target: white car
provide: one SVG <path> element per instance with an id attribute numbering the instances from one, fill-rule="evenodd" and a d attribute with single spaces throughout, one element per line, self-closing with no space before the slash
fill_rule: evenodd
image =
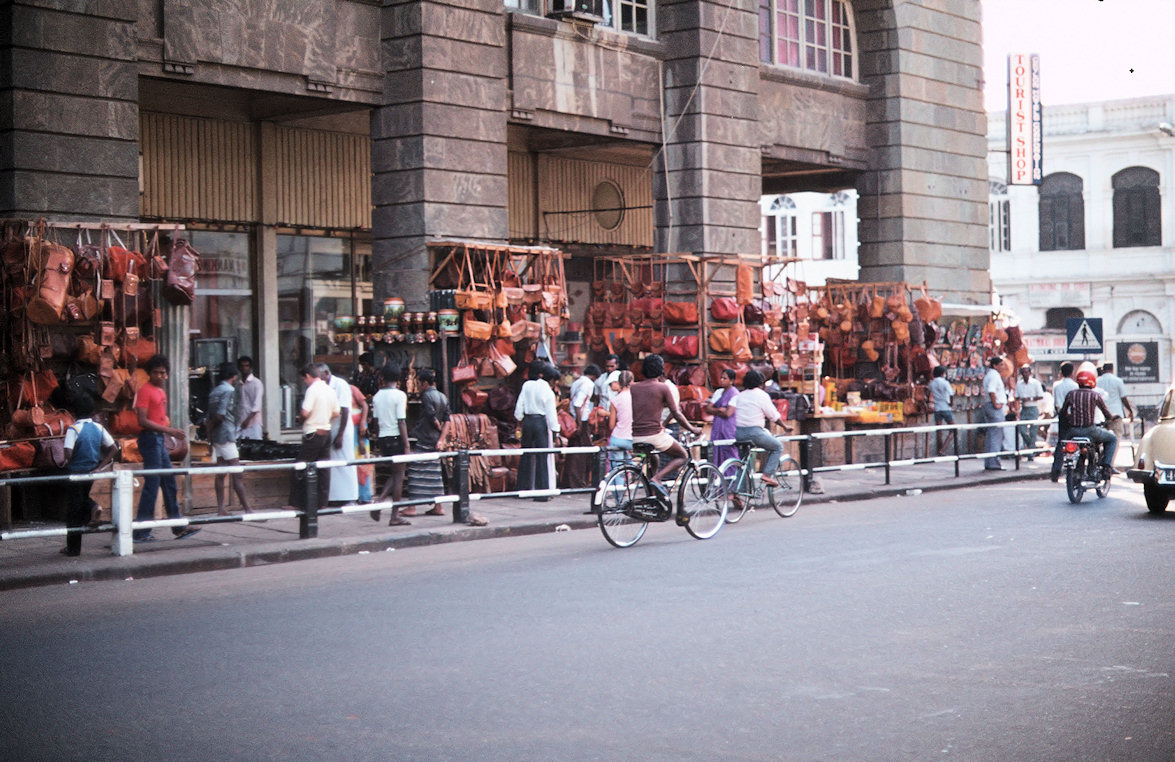
<path id="1" fill-rule="evenodd" d="M 1158 514 L 1165 511 L 1171 497 L 1175 495 L 1175 386 L 1166 393 L 1159 411 L 1158 422 L 1143 437 L 1139 446 L 1136 467 L 1127 471 L 1127 475 L 1130 479 L 1143 485 L 1145 499 L 1149 512 Z"/>

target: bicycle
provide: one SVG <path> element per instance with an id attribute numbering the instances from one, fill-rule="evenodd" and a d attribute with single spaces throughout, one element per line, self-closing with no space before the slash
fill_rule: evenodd
<path id="1" fill-rule="evenodd" d="M 777 514 L 784 519 L 793 515 L 798 511 L 803 498 L 803 483 L 801 467 L 791 456 L 782 456 L 773 476 L 780 486 L 771 486 L 762 481 L 759 474 L 754 467 L 757 450 L 749 443 L 738 443 L 740 457 L 727 459 L 719 468 L 729 502 L 726 523 L 736 523 L 761 500 L 765 491 L 768 500 Z"/>
<path id="2" fill-rule="evenodd" d="M 622 464 L 609 471 L 593 495 L 593 511 L 597 513 L 599 527 L 606 540 L 616 548 L 631 547 L 642 538 L 650 522 L 662 522 L 673 519 L 693 537 L 700 540 L 712 538 L 725 523 L 727 506 L 721 475 L 713 462 L 692 457 L 680 470 L 673 486 L 676 491 L 676 512 L 668 489 L 662 490 L 654 486 L 650 476 L 656 469 L 657 455 L 651 444 L 637 443 L 633 449 L 633 462 Z M 684 443 L 688 452 L 696 443 L 690 438 Z"/>

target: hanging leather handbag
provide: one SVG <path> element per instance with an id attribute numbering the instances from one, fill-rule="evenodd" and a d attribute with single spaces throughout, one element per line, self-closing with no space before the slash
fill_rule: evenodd
<path id="1" fill-rule="evenodd" d="M 735 299 L 731 297 L 714 297 L 710 306 L 711 317 L 715 320 L 722 321 L 732 321 L 737 319 L 740 315 L 742 311 Z"/>
<path id="2" fill-rule="evenodd" d="M 490 322 L 475 320 L 472 312 L 466 312 L 463 319 L 463 330 L 466 337 L 471 339 L 483 341 L 488 340 L 492 337 L 494 326 Z"/>
<path id="3" fill-rule="evenodd" d="M 168 270 L 162 292 L 163 297 L 172 304 L 179 306 L 190 305 L 194 300 L 199 262 L 199 255 L 186 240 L 181 238 L 173 241 L 168 258 Z M 138 272 L 146 272 L 145 267 Z"/>
<path id="4" fill-rule="evenodd" d="M 739 263 L 736 268 L 736 300 L 739 305 L 746 305 L 751 303 L 754 298 L 754 272 L 751 266 Z"/>
<path id="5" fill-rule="evenodd" d="M 14 442 L 0 448 L 0 471 L 11 471 L 31 468 L 37 453 L 35 445 L 31 442 Z"/>
<path id="6" fill-rule="evenodd" d="M 710 331 L 708 341 L 710 349 L 714 352 L 722 354 L 727 354 L 731 352 L 731 327 L 713 327 Z"/>
<path id="7" fill-rule="evenodd" d="M 462 384 L 477 380 L 477 370 L 476 366 L 472 365 L 465 356 L 462 356 L 458 363 L 451 368 L 450 373 L 451 381 L 455 384 Z"/>
<path id="8" fill-rule="evenodd" d="M 752 358 L 752 354 L 749 343 L 747 332 L 747 327 L 741 322 L 730 327 L 730 352 L 734 359 L 744 361 L 748 361 Z"/>
<path id="9" fill-rule="evenodd" d="M 665 356 L 677 359 L 691 359 L 698 356 L 699 343 L 697 335 L 685 335 L 683 336 L 670 336 L 665 339 Z"/>
<path id="10" fill-rule="evenodd" d="M 467 412 L 480 413 L 487 401 L 489 396 L 488 392 L 480 389 L 473 385 L 469 385 L 462 389 L 461 395 L 462 403 Z"/>
<path id="11" fill-rule="evenodd" d="M 25 313 L 28 320 L 41 325 L 54 325 L 61 322 L 68 294 L 74 263 L 74 254 L 68 247 L 41 240 L 34 247 L 31 259 L 37 271 L 35 278 L 36 292 L 26 306 Z"/>
<path id="12" fill-rule="evenodd" d="M 665 323 L 673 325 L 696 325 L 698 321 L 698 310 L 696 302 L 681 302 L 663 301 L 662 306 L 662 313 Z"/>

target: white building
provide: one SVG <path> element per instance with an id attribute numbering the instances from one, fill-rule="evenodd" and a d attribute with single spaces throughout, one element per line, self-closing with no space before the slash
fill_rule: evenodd
<path id="1" fill-rule="evenodd" d="M 988 135 L 991 188 L 991 277 L 1003 303 L 1019 317 L 1026 341 L 1046 376 L 1064 359 L 1083 360 L 1085 355 L 1067 353 L 1066 317 L 1101 318 L 1103 327 L 1103 352 L 1088 359 L 1114 363 L 1136 405 L 1156 405 L 1173 377 L 1172 330 L 1175 320 L 1175 150 L 1175 94 L 1117 101 L 1043 108 L 1043 182 L 1038 186 L 1007 186 L 1006 113 L 989 113 Z"/>
<path id="2" fill-rule="evenodd" d="M 857 190 L 850 189 L 833 193 L 804 192 L 761 197 L 761 219 L 762 251 L 764 255 L 796 258 L 800 261 L 791 266 L 789 273 L 811 285 L 823 285 L 828 278 L 856 280 L 859 274 L 858 245 Z"/>

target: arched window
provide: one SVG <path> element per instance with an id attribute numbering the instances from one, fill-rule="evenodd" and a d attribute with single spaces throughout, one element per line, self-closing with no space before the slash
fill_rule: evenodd
<path id="1" fill-rule="evenodd" d="M 1123 169 L 1112 177 L 1113 197 L 1113 246 L 1117 248 L 1161 245 L 1161 220 L 1159 190 L 1159 173 L 1147 167 L 1136 166 Z"/>
<path id="2" fill-rule="evenodd" d="M 1010 251 L 1010 204 L 1007 187 L 1003 182 L 989 181 L 989 248 L 991 252 L 1003 252 Z"/>
<path id="3" fill-rule="evenodd" d="M 1061 172 L 1046 176 L 1040 185 L 1039 216 L 1040 229 L 1039 246 L 1040 251 L 1067 250 L 1080 250 L 1085 248 L 1084 229 L 1083 180 L 1074 174 Z"/>
<path id="4" fill-rule="evenodd" d="M 855 79 L 854 58 L 854 27 L 850 4 L 844 0 L 759 0 L 759 20 L 760 60 L 765 63 L 791 67 L 848 79 Z"/>
<path id="5" fill-rule="evenodd" d="M 1162 335 L 1163 331 L 1159 320 L 1151 313 L 1145 310 L 1135 310 L 1126 314 L 1119 323 L 1117 331 L 1118 335 Z"/>
<path id="6" fill-rule="evenodd" d="M 1047 309 L 1045 329 L 1066 330 L 1066 322 L 1068 318 L 1079 318 L 1084 317 L 1082 310 L 1076 308 L 1066 307 Z"/>
<path id="7" fill-rule="evenodd" d="M 773 200 L 765 217 L 765 246 L 764 253 L 770 258 L 781 257 L 796 258 L 798 248 L 796 202 L 787 196 L 779 196 Z"/>

